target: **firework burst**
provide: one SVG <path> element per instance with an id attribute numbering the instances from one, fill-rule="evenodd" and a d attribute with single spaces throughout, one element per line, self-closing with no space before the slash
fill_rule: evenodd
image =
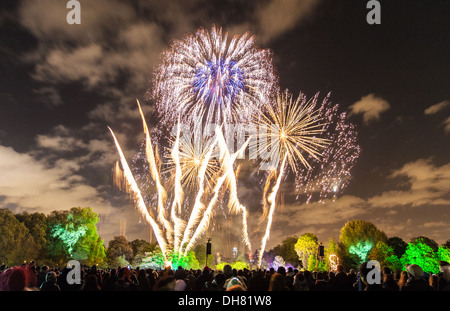
<path id="1" fill-rule="evenodd" d="M 320 203 L 327 198 L 335 199 L 346 188 L 350 181 L 351 177 L 351 170 L 355 165 L 358 158 L 361 152 L 361 149 L 357 142 L 357 133 L 355 125 L 348 122 L 346 113 L 336 114 L 338 106 L 329 107 L 330 114 L 328 130 L 326 131 L 327 139 L 331 142 L 322 153 L 322 161 L 319 162 L 315 161 L 311 169 L 302 171 L 298 176 L 295 182 L 295 187 L 298 194 L 306 195 L 306 202 L 308 203 L 312 200 L 315 194 Z"/>
<path id="2" fill-rule="evenodd" d="M 246 33 L 241 36 L 234 36 L 229 42 L 227 33 L 222 34 L 222 29 L 213 26 L 210 32 L 200 27 L 194 34 L 188 34 L 181 40 L 175 40 L 162 56 L 162 62 L 155 70 L 153 83 L 154 87 L 152 94 L 163 122 L 167 124 L 173 124 L 180 116 L 182 122 L 193 125 L 204 124 L 228 124 L 248 121 L 254 111 L 271 98 L 277 87 L 277 81 L 271 59 L 271 53 L 267 50 L 258 49 L 255 45 L 255 37 Z"/>
<path id="3" fill-rule="evenodd" d="M 212 188 L 213 181 L 220 169 L 220 164 L 217 157 L 218 153 L 214 139 L 210 138 L 202 138 L 198 139 L 190 135 L 182 135 L 179 139 L 179 157 L 175 158 L 171 156 L 163 173 L 170 175 L 174 168 L 177 162 L 179 162 L 181 170 L 181 182 L 183 187 L 193 191 L 199 188 L 199 176 L 203 176 L 205 173 L 205 181 L 208 188 Z"/>
<path id="4" fill-rule="evenodd" d="M 268 103 L 264 105 L 265 113 L 254 116 L 259 139 L 251 142 L 259 144 L 250 150 L 256 150 L 261 158 L 266 161 L 270 160 L 275 168 L 286 155 L 287 162 L 293 171 L 297 173 L 300 164 L 309 169 L 312 167 L 306 159 L 310 157 L 316 160 L 320 160 L 321 153 L 330 142 L 324 135 L 328 123 L 327 114 L 327 110 L 317 104 L 317 96 L 308 101 L 305 96 L 301 93 L 295 101 L 293 97 L 287 90 L 278 96 L 275 104 Z"/>
<path id="5" fill-rule="evenodd" d="M 287 176 L 287 167 L 294 171 L 296 188 L 298 192 L 303 191 L 307 196 L 307 203 L 311 200 L 313 193 L 319 193 L 319 199 L 322 200 L 331 194 L 336 197 L 337 193 L 347 185 L 350 177 L 350 170 L 354 165 L 360 153 L 359 147 L 356 143 L 356 132 L 353 125 L 346 123 L 346 117 L 345 113 L 337 115 L 338 106 L 329 103 L 329 95 L 319 104 L 317 93 L 312 99 L 307 100 L 304 94 L 300 94 L 296 100 L 286 91 L 278 96 L 276 103 L 264 107 L 267 112 L 256 116 L 255 121 L 259 139 L 252 142 L 259 144 L 251 150 L 257 150 L 262 159 L 271 163 L 271 167 L 265 184 L 263 198 L 263 213 L 259 222 L 267 221 L 265 233 L 262 239 L 258 262 L 261 262 L 262 256 L 270 234 L 270 230 L 276 206 L 276 197 L 279 191 L 282 179 Z"/>
<path id="6" fill-rule="evenodd" d="M 153 145 L 143 113 L 139 105 L 145 135 L 144 150 L 138 158 L 147 176 L 137 176 L 142 185 L 136 181 L 126 161 L 116 138 L 111 130 L 120 158 L 121 165 L 115 166 L 116 178 L 132 196 L 139 211 L 152 227 L 164 256 L 171 252 L 186 254 L 209 228 L 217 207 L 226 202 L 228 206 L 227 213 L 242 216 L 242 238 L 247 247 L 252 250 L 247 227 L 248 211 L 238 198 L 238 178 L 239 166 L 236 162 L 249 146 L 251 159 L 260 159 L 268 171 L 265 177 L 263 196 L 263 211 L 259 225 L 266 222 L 258 258 L 259 266 L 269 238 L 282 182 L 293 172 L 296 196 L 305 195 L 308 203 L 317 192 L 319 200 L 336 195 L 347 186 L 350 179 L 350 171 L 359 155 L 360 149 L 356 142 L 356 131 L 353 125 L 347 123 L 345 113 L 338 114 L 338 106 L 329 103 L 329 95 L 320 103 L 317 94 L 309 100 L 302 92 L 296 99 L 287 91 L 280 93 L 277 85 L 278 81 L 272 64 L 270 51 L 256 48 L 255 37 L 246 33 L 228 40 L 228 34 L 222 34 L 222 29 L 214 27 L 209 31 L 202 28 L 180 40 L 175 40 L 162 55 L 162 63 L 155 69 L 152 93 L 160 120 L 158 128 L 160 134 L 169 132 L 172 126 L 177 130 L 172 136 L 160 135 L 159 139 L 169 143 L 169 148 L 163 149 L 164 159 L 160 159 L 157 147 Z M 237 136 L 236 152 L 230 152 L 230 144 L 224 139 Z M 213 133 L 204 134 L 207 127 L 214 128 Z M 242 135 L 242 127 L 248 135 Z M 184 126 L 188 132 L 179 129 Z M 146 194 L 142 195 L 140 186 Z"/>

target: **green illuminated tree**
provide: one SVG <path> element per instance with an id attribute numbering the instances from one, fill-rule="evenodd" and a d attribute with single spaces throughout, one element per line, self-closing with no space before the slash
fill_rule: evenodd
<path id="1" fill-rule="evenodd" d="M 221 262 L 215 265 L 215 270 L 218 270 L 223 271 L 223 269 L 225 265 L 229 265 L 229 263 L 227 262 Z"/>
<path id="2" fill-rule="evenodd" d="M 98 234 L 96 225 L 98 221 L 98 215 L 94 213 L 90 207 L 75 207 L 67 211 L 53 211 L 47 218 L 47 247 L 50 257 L 54 260 L 62 264 L 71 259 L 75 259 L 89 265 L 102 262 L 105 257 L 105 250 L 101 239 Z"/>
<path id="3" fill-rule="evenodd" d="M 442 246 L 446 247 L 446 248 L 450 249 L 450 239 L 446 241 Z"/>
<path id="4" fill-rule="evenodd" d="M 166 254 L 167 261 L 171 261 L 171 268 L 175 270 L 181 267 L 185 269 L 199 269 L 199 263 L 195 256 L 195 254 L 193 251 L 189 251 L 186 255 L 176 252 L 170 252 Z M 144 268 L 161 269 L 165 268 L 166 263 L 162 254 L 159 249 L 153 252 L 152 252 L 143 258 L 140 267 Z"/>
<path id="5" fill-rule="evenodd" d="M 339 261 L 339 264 L 342 264 L 342 256 L 340 255 L 339 244 L 334 238 L 330 238 L 324 248 L 324 255 L 322 266 L 323 264 L 324 271 L 328 271 L 330 266 L 329 258 L 332 254 L 337 256 Z"/>
<path id="6" fill-rule="evenodd" d="M 313 254 L 312 253 L 309 257 L 308 263 L 307 270 L 312 271 L 319 271 L 323 272 L 328 271 L 328 267 L 327 260 L 318 260 L 317 256 L 316 256 Z"/>
<path id="7" fill-rule="evenodd" d="M 373 247 L 368 256 L 368 260 L 377 260 L 382 267 L 388 267 L 392 270 L 401 270 L 402 266 L 399 258 L 395 254 L 394 249 L 382 241 L 378 241 L 378 243 Z"/>
<path id="8" fill-rule="evenodd" d="M 416 264 L 420 266 L 425 272 L 430 272 L 435 273 L 439 272 L 439 269 L 437 253 L 433 251 L 433 248 L 427 244 L 420 242 L 414 243 L 409 243 L 407 248 L 404 254 L 400 260 L 403 267 L 407 264 Z"/>
<path id="9" fill-rule="evenodd" d="M 172 269 L 176 269 L 181 266 L 182 268 L 187 269 L 199 269 L 200 265 L 195 255 L 195 251 L 190 251 L 185 255 L 181 255 L 183 254 L 177 253 L 169 254 L 168 258 L 173 260 L 172 261 Z"/>
<path id="10" fill-rule="evenodd" d="M 421 236 L 413 238 L 412 238 L 410 242 L 415 244 L 420 243 L 426 244 L 427 245 L 435 252 L 437 252 L 439 246 L 437 242 L 425 236 Z"/>
<path id="11" fill-rule="evenodd" d="M 225 265 L 229 265 L 234 269 L 238 270 L 249 269 L 249 265 L 247 263 L 240 261 L 236 261 L 231 263 L 226 262 L 222 262 L 218 264 L 215 265 L 215 269 L 218 270 L 223 271 Z"/>
<path id="12" fill-rule="evenodd" d="M 439 247 L 437 253 L 437 257 L 439 261 L 445 261 L 450 263 L 450 249 L 444 245 Z"/>
<path id="13" fill-rule="evenodd" d="M 132 262 L 134 267 L 140 266 L 140 264 L 142 260 L 146 255 L 144 254 L 152 252 L 156 249 L 157 243 L 149 243 L 149 242 L 142 239 L 135 239 L 129 243 L 132 249 L 132 258 L 133 256 Z"/>
<path id="14" fill-rule="evenodd" d="M 143 258 L 140 264 L 140 267 L 144 269 L 149 269 L 147 268 L 156 269 L 163 269 L 164 267 L 164 258 L 160 250 L 154 250 L 156 251 L 152 252 Z"/>
<path id="15" fill-rule="evenodd" d="M 341 230 L 340 240 L 349 255 L 353 255 L 353 261 L 358 265 L 367 259 L 367 256 L 373 247 L 380 241 L 387 243 L 387 238 L 385 233 L 377 229 L 373 223 L 361 220 L 353 220 L 347 222 Z"/>
<path id="16" fill-rule="evenodd" d="M 359 263 L 365 262 L 367 259 L 369 253 L 372 249 L 374 247 L 373 242 L 369 241 L 360 241 L 355 244 L 350 245 L 349 249 L 349 253 L 355 255 L 360 259 Z"/>
<path id="17" fill-rule="evenodd" d="M 325 250 L 325 254 L 328 254 L 328 256 L 331 254 L 338 254 L 339 252 L 339 244 L 334 238 L 330 238 L 326 245 Z"/>
<path id="18" fill-rule="evenodd" d="M 240 270 L 249 269 L 249 267 L 248 263 L 247 263 L 239 260 L 237 261 L 236 261 L 232 263 L 231 264 L 232 269 Z"/>

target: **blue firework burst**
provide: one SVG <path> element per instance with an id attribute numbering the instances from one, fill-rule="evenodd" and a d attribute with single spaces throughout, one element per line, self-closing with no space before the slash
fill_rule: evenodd
<path id="1" fill-rule="evenodd" d="M 232 40 L 228 40 L 228 34 L 222 35 L 222 29 L 213 26 L 210 31 L 200 28 L 193 34 L 187 34 L 182 40 L 174 40 L 169 48 L 163 52 L 161 64 L 155 68 L 152 94 L 161 119 L 165 126 L 173 124 L 180 118 L 183 123 L 196 124 L 233 124 L 250 120 L 253 113 L 262 107 L 262 103 L 270 101 L 278 91 L 278 79 L 272 64 L 271 52 L 266 49 L 258 49 L 255 45 L 256 38 L 246 33 L 241 36 L 234 36 Z"/>
<path id="2" fill-rule="evenodd" d="M 195 71 L 195 75 L 192 84 L 192 91 L 195 95 L 197 100 L 202 101 L 206 106 L 213 105 L 225 108 L 230 105 L 236 100 L 238 95 L 245 91 L 245 74 L 239 67 L 236 61 L 221 58 L 214 61 L 207 61 Z"/>

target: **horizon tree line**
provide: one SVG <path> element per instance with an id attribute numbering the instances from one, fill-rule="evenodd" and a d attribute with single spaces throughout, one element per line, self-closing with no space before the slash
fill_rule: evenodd
<path id="1" fill-rule="evenodd" d="M 142 265 L 151 267 L 164 266 L 158 245 L 141 239 L 130 241 L 119 235 L 110 240 L 107 247 L 97 231 L 98 215 L 89 207 L 74 207 L 69 210 L 53 211 L 47 215 L 38 212 L 32 213 L 24 212 L 15 214 L 7 208 L 0 209 L 0 264 L 9 266 L 32 262 L 54 266 L 63 266 L 71 259 L 75 259 L 86 265 L 98 265 L 102 267 L 114 267 L 131 265 L 135 267 Z M 323 246 L 324 256 L 318 257 L 319 240 L 314 233 L 305 233 L 299 236 L 286 237 L 282 242 L 269 251 L 264 252 L 261 267 L 265 269 L 282 265 L 299 269 L 326 271 L 330 269 L 329 257 L 334 254 L 345 270 L 358 267 L 362 262 L 374 259 L 379 261 L 381 265 L 396 270 L 404 270 L 405 264 L 418 263 L 426 272 L 439 273 L 439 261 L 450 261 L 450 240 L 439 246 L 437 242 L 425 236 L 414 237 L 408 242 L 397 236 L 389 237 L 372 223 L 364 220 L 350 220 L 341 228 L 339 242 L 332 238 Z M 199 243 L 190 254 L 178 263 L 185 268 L 199 269 L 206 265 L 205 245 Z M 249 258 L 248 254 L 242 254 L 230 265 L 242 268 L 255 268 L 250 259 L 258 256 L 257 251 Z M 227 263 L 218 261 L 213 255 L 208 255 L 208 265 L 220 267 Z M 174 254 L 174 259 L 179 255 Z"/>

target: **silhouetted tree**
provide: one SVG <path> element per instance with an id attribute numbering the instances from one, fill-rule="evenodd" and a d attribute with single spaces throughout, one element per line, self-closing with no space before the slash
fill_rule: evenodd
<path id="1" fill-rule="evenodd" d="M 34 260 L 37 255 L 37 248 L 32 237 L 24 223 L 18 221 L 13 212 L 7 209 L 0 209 L 0 257 L 2 261 L 0 264 L 17 265 Z"/>
<path id="2" fill-rule="evenodd" d="M 392 237 L 388 239 L 387 244 L 388 246 L 392 247 L 393 250 L 395 255 L 399 258 L 401 258 L 405 252 L 408 245 L 404 240 L 399 237 Z"/>

